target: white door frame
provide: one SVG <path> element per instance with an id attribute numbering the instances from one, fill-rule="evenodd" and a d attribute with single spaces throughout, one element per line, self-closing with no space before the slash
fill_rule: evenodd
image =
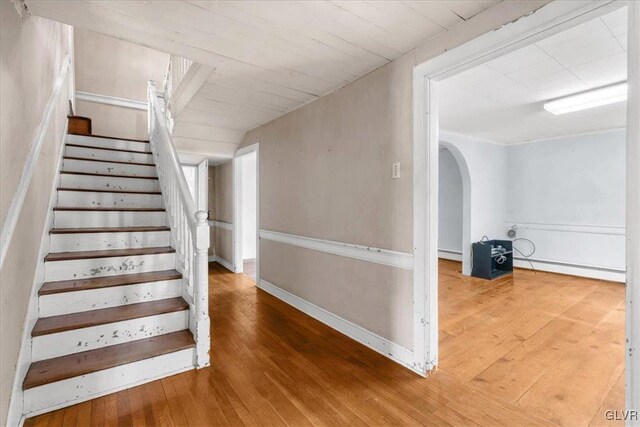
<path id="1" fill-rule="evenodd" d="M 443 79 L 563 31 L 569 28 L 626 5 L 623 0 L 582 0 L 573 2 L 554 1 L 528 15 L 418 65 L 414 68 L 413 99 L 414 104 L 413 123 L 413 180 L 414 268 L 413 272 L 414 304 L 414 365 L 417 371 L 427 372 L 436 367 L 438 362 L 438 150 L 439 143 L 438 126 L 438 105 L 437 82 Z M 627 281 L 628 285 L 627 312 L 632 312 L 629 308 L 630 300 L 640 301 L 640 250 L 637 245 L 640 238 L 640 209 L 637 192 L 633 194 L 627 187 Z M 640 356 L 635 348 L 640 340 L 640 328 L 632 330 L 640 324 L 640 311 L 635 309 L 633 322 L 628 322 L 627 338 L 632 340 L 634 352 L 627 359 L 627 409 L 637 409 L 640 398 L 640 369 Z M 629 132 L 628 145 L 634 145 L 634 158 L 628 160 L 631 167 L 627 168 L 628 181 L 639 180 L 640 161 L 638 128 L 640 95 L 636 84 L 636 88 L 630 87 L 628 105 L 634 104 L 635 110 L 630 107 L 628 129 L 635 129 L 635 136 Z M 638 40 L 631 41 L 631 37 L 638 37 L 638 4 L 629 5 L 637 11 L 630 13 L 629 48 L 629 64 L 634 64 L 635 71 L 629 73 L 629 82 L 635 74 L 638 80 Z M 632 260 L 629 254 L 635 254 Z"/>
<path id="2" fill-rule="evenodd" d="M 639 425 L 638 419 L 640 407 L 640 346 L 640 309 L 634 308 L 640 300 L 640 3 L 634 2 L 629 5 L 628 20 L 628 70 L 627 133 L 626 204 L 626 304 L 625 308 L 626 320 L 626 345 L 625 352 L 626 356 L 625 375 L 625 407 L 627 411 L 635 411 L 636 421 L 627 420 L 627 425 Z"/>
<path id="3" fill-rule="evenodd" d="M 243 273 L 243 256 L 242 201 L 242 157 L 254 152 L 256 153 L 256 284 L 260 283 L 260 261 L 259 263 L 260 251 L 259 233 L 260 227 L 260 189 L 259 146 L 259 142 L 236 150 L 233 162 L 233 259 L 234 273 Z"/>

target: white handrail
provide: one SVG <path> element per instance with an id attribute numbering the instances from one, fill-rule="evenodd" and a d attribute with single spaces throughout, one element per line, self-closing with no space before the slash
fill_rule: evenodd
<path id="1" fill-rule="evenodd" d="M 172 243 L 176 250 L 178 260 L 177 268 L 186 280 L 187 286 L 182 295 L 190 306 L 190 315 L 189 326 L 196 342 L 196 358 L 195 365 L 199 368 L 209 365 L 210 334 L 209 327 L 208 300 L 208 264 L 209 230 L 206 211 L 196 209 L 166 123 L 164 112 L 153 81 L 149 81 L 148 90 L 149 107 L 148 112 L 149 137 L 151 148 L 156 165 L 164 203 L 169 219 L 171 229 Z"/>

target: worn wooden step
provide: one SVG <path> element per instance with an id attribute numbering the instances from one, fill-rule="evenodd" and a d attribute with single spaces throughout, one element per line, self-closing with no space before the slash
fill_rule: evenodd
<path id="1" fill-rule="evenodd" d="M 175 270 L 160 271 L 125 275 L 109 276 L 96 278 L 72 280 L 49 282 L 44 282 L 38 293 L 40 296 L 61 293 L 89 290 L 130 285 L 159 281 L 173 280 L 182 278 L 182 274 Z"/>
<path id="2" fill-rule="evenodd" d="M 111 207 L 134 208 L 163 208 L 163 200 L 160 192 L 121 190 L 112 191 L 114 190 L 76 189 L 60 188 L 57 193 L 58 205 L 63 206 L 90 207 Z"/>
<path id="3" fill-rule="evenodd" d="M 38 319 L 31 333 L 32 337 L 36 337 L 45 335 L 101 325 L 152 316 L 179 311 L 188 310 L 189 306 L 181 297 L 127 305 L 110 308 L 42 318 Z"/>
<path id="4" fill-rule="evenodd" d="M 142 151 L 132 150 L 113 148 L 104 147 L 88 145 L 84 145 L 67 143 L 66 146 L 67 147 L 83 148 L 95 150 L 100 150 L 120 152 L 137 154 L 152 155 L 152 151 Z"/>
<path id="5" fill-rule="evenodd" d="M 151 163 L 141 163 L 131 162 L 112 160 L 104 160 L 91 158 L 79 157 L 67 156 L 63 156 L 63 160 L 73 160 L 90 162 L 111 163 L 126 165 L 142 166 L 147 167 L 155 167 L 155 164 Z"/>
<path id="6" fill-rule="evenodd" d="M 114 174 L 91 172 L 67 171 L 62 170 L 61 173 L 63 175 L 72 175 L 91 176 L 115 178 L 140 179 L 154 180 L 158 180 L 158 177 L 148 176 L 141 176 L 118 174 Z"/>
<path id="7" fill-rule="evenodd" d="M 148 255 L 175 253 L 175 249 L 171 247 L 155 247 L 153 248 L 142 248 L 128 249 L 110 250 L 88 251 L 72 252 L 50 253 L 45 258 L 45 262 L 65 261 L 83 259 L 105 258 L 118 257 Z"/>
<path id="8" fill-rule="evenodd" d="M 174 269 L 151 272 L 88 278 L 45 282 L 38 292 L 39 312 L 40 317 L 49 317 L 61 315 L 109 308 L 126 305 L 181 297 L 184 282 L 180 273 Z"/>
<path id="9" fill-rule="evenodd" d="M 163 212 L 166 210 L 163 208 L 142 208 L 120 207 L 104 207 L 100 206 L 96 207 L 54 207 L 52 211 L 95 211 L 118 212 Z"/>
<path id="10" fill-rule="evenodd" d="M 125 190 L 102 189 L 88 188 L 69 188 L 59 187 L 56 191 L 65 192 L 81 192 L 104 193 L 131 194 L 156 195 L 160 195 L 163 194 L 159 191 L 147 191 Z"/>
<path id="11" fill-rule="evenodd" d="M 196 347 L 191 333 L 187 330 L 177 332 L 129 342 L 74 354 L 40 361 L 31 364 L 23 383 L 24 390 L 59 381 L 92 373 L 122 365 L 148 359 L 186 349 Z"/>
<path id="12" fill-rule="evenodd" d="M 170 231 L 170 228 L 165 226 L 135 226 L 133 227 L 104 227 L 82 228 L 54 228 L 50 230 L 50 234 L 73 234 L 96 233 L 110 233 L 133 232 L 143 232 L 166 231 Z"/>
<path id="13" fill-rule="evenodd" d="M 148 226 L 130 226 L 84 227 L 73 224 L 68 228 L 54 228 L 50 230 L 51 237 L 49 244 L 49 253 L 78 252 L 143 248 L 164 247 L 171 245 L 170 227 L 160 225 Z"/>
<path id="14" fill-rule="evenodd" d="M 118 150 L 106 149 L 98 147 L 93 147 L 74 144 L 65 144 L 64 155 L 66 157 L 87 158 L 95 160 L 103 160 L 113 162 L 141 163 L 153 165 L 155 161 L 152 154 L 147 151 L 143 152 L 132 150 Z"/>
<path id="15" fill-rule="evenodd" d="M 115 140 L 119 140 L 136 142 L 145 143 L 149 143 L 149 140 L 136 139 L 128 138 L 117 137 L 101 135 L 92 134 L 87 136 L 87 137 L 94 138 L 98 138 Z"/>

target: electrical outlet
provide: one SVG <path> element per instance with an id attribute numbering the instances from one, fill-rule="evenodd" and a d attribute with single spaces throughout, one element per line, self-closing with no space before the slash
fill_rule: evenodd
<path id="1" fill-rule="evenodd" d="M 392 166 L 392 179 L 399 179 L 401 174 L 401 163 L 399 162 L 394 162 Z"/>

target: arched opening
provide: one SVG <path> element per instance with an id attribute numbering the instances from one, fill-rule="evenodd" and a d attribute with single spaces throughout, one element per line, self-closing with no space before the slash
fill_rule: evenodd
<path id="1" fill-rule="evenodd" d="M 445 141 L 440 141 L 439 148 L 439 214 L 438 229 L 439 233 L 438 242 L 439 257 L 460 260 L 462 264 L 462 273 L 469 276 L 471 272 L 471 181 L 468 166 L 463 154 L 455 145 Z"/>

